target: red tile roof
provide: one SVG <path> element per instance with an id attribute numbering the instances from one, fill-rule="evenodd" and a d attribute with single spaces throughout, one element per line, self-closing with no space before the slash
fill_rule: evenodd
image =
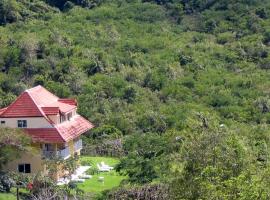
<path id="1" fill-rule="evenodd" d="M 76 108 L 76 106 L 69 103 L 62 102 L 62 100 L 44 88 L 40 86 L 38 86 L 28 90 L 27 91 L 38 106 L 43 107 L 59 107 L 59 110 L 64 113 L 68 112 Z M 65 101 L 73 102 L 75 100 L 73 99 L 66 99 Z"/>
<path id="2" fill-rule="evenodd" d="M 50 107 L 58 107 L 59 109 L 62 113 L 66 113 L 75 109 L 76 109 L 76 106 L 64 103 L 62 103 L 57 101 L 55 102 L 54 102 L 48 105 Z"/>
<path id="3" fill-rule="evenodd" d="M 42 117 L 43 115 L 42 111 L 39 108 L 32 99 L 28 92 L 24 92 L 17 98 L 15 102 L 14 102 L 9 106 L 7 107 L 5 111 L 1 113 L 0 117 Z"/>
<path id="4" fill-rule="evenodd" d="M 32 137 L 33 141 L 40 142 L 57 143 L 62 143 L 66 141 L 61 137 L 61 136 L 57 130 L 56 128 L 28 128 L 23 130 L 27 133 Z"/>
<path id="5" fill-rule="evenodd" d="M 27 90 L 20 95 L 11 105 L 6 108 L 0 109 L 0 117 L 4 118 L 11 117 L 44 117 L 52 126 L 52 128 L 26 128 L 25 131 L 32 136 L 34 140 L 50 142 L 56 143 L 69 141 L 79 136 L 94 127 L 93 124 L 88 121 L 79 115 L 77 115 L 70 120 L 72 121 L 67 121 L 60 124 L 54 124 L 46 115 L 55 115 L 60 112 L 65 113 L 69 112 L 77 108 L 77 101 L 74 99 L 60 99 L 41 86 L 37 86 L 33 88 L 28 90 Z"/>
<path id="6" fill-rule="evenodd" d="M 42 111 L 47 115 L 55 115 L 59 114 L 60 110 L 59 111 L 59 107 L 41 107 Z"/>
<path id="7" fill-rule="evenodd" d="M 68 141 L 79 136 L 83 133 L 93 128 L 94 126 L 94 125 L 82 117 L 80 116 L 75 116 L 71 121 L 67 121 L 61 124 L 56 125 L 56 127 L 59 132 L 64 139 Z"/>
<path id="8" fill-rule="evenodd" d="M 65 103 L 71 105 L 77 106 L 77 103 L 76 99 L 58 99 L 59 102 Z"/>
<path id="9" fill-rule="evenodd" d="M 35 117 L 47 115 L 46 114 L 47 110 L 51 115 L 52 107 L 58 107 L 60 111 L 61 112 L 66 113 L 71 111 L 76 108 L 76 100 L 72 99 L 60 99 L 41 86 L 37 86 L 24 92 L 9 106 L 4 111 L 0 110 L 0 117 Z"/>
<path id="10" fill-rule="evenodd" d="M 33 140 L 43 142 L 47 142 L 60 143 L 67 142 L 71 140 L 80 136 L 80 135 L 94 127 L 94 125 L 82 117 L 78 115 L 71 121 L 67 121 L 61 124 L 57 125 L 53 128 L 28 128 L 24 129 L 28 134 L 32 136 Z"/>
<path id="11" fill-rule="evenodd" d="M 0 116 L 4 111 L 8 108 L 3 108 L 1 109 L 0 110 Z"/>

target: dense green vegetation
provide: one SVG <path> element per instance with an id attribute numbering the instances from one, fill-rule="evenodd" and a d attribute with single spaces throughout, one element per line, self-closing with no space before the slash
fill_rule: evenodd
<path id="1" fill-rule="evenodd" d="M 82 1 L 0 0 L 0 67 L 0 106 L 4 107 L 14 100 L 24 89 L 40 84 L 62 97 L 76 97 L 79 101 L 79 112 L 94 123 L 98 128 L 86 135 L 86 142 L 100 150 L 100 146 L 111 149 L 97 152 L 110 152 L 116 150 L 123 155 L 117 170 L 128 177 L 129 187 L 161 183 L 168 184 L 173 198 L 180 199 L 269 199 L 269 180 L 265 179 L 269 174 L 269 145 L 270 103 L 269 99 L 270 73 L 270 2 L 266 0 L 120 0 L 107 1 L 89 0 Z"/>

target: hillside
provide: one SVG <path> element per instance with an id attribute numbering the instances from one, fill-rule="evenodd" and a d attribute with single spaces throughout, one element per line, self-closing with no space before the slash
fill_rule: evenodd
<path id="1" fill-rule="evenodd" d="M 25 89 L 40 84 L 61 97 L 75 97 L 79 99 L 79 112 L 94 123 L 98 127 L 86 137 L 90 146 L 104 144 L 107 148 L 120 138 L 123 143 L 123 149 L 126 153 L 118 167 L 119 171 L 129 176 L 130 188 L 134 184 L 141 186 L 146 184 L 167 183 L 175 199 L 269 199 L 270 181 L 263 178 L 269 175 L 269 169 L 270 79 L 270 2 L 266 0 L 155 0 L 115 0 L 111 1 L 101 0 L 70 1 L 38 0 L 0 0 L 0 95 L 0 108 L 7 106 Z"/>

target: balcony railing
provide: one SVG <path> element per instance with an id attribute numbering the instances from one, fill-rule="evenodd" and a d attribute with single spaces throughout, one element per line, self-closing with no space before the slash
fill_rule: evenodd
<path id="1" fill-rule="evenodd" d="M 77 151 L 82 149 L 82 140 L 80 139 L 74 143 L 74 150 Z"/>
<path id="2" fill-rule="evenodd" d="M 68 159 L 66 158 L 70 157 L 70 152 L 68 147 L 65 148 L 61 150 L 55 151 L 51 151 L 43 150 L 43 156 L 46 158 L 55 158 Z"/>

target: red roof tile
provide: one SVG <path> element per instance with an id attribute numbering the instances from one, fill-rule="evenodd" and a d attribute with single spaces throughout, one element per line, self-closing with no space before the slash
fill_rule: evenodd
<path id="1" fill-rule="evenodd" d="M 43 116 L 42 112 L 40 110 L 36 104 L 35 104 L 30 96 L 27 92 L 25 92 L 19 96 L 16 100 L 15 102 L 14 102 L 9 106 L 7 108 L 0 116 L 1 117 L 39 117 Z"/>
<path id="2" fill-rule="evenodd" d="M 77 103 L 76 99 L 58 99 L 59 102 L 65 103 L 71 105 L 77 106 Z"/>
<path id="3" fill-rule="evenodd" d="M 59 112 L 59 107 L 41 107 L 41 108 L 46 115 L 55 115 L 59 114 L 60 110 Z"/>
<path id="4" fill-rule="evenodd" d="M 60 143 L 67 142 L 73 139 L 78 137 L 82 134 L 94 127 L 95 126 L 81 116 L 76 116 L 72 121 L 68 121 L 61 124 L 55 126 L 55 128 L 26 128 L 25 131 L 36 141 L 45 142 Z"/>
<path id="5" fill-rule="evenodd" d="M 0 109 L 0 116 L 7 108 L 8 107 Z"/>
<path id="6" fill-rule="evenodd" d="M 31 136 L 34 141 L 44 142 L 53 143 L 61 143 L 65 142 L 65 141 L 60 134 L 56 128 L 28 128 L 23 130 Z"/>
<path id="7" fill-rule="evenodd" d="M 76 107 L 76 106 L 64 103 L 58 102 L 59 101 L 55 102 L 54 102 L 48 105 L 48 106 L 53 107 L 59 107 L 59 110 L 64 113 L 66 113 L 75 109 Z"/>
<path id="8" fill-rule="evenodd" d="M 29 89 L 24 92 L 26 92 L 30 94 L 33 100 L 38 106 L 42 107 L 46 107 L 53 103 L 58 101 L 59 98 L 41 86 L 36 86 L 36 87 Z"/>
<path id="9" fill-rule="evenodd" d="M 67 141 L 76 138 L 82 134 L 83 133 L 93 128 L 94 126 L 94 125 L 82 117 L 78 115 L 79 116 L 74 117 L 71 121 L 67 121 L 61 124 L 59 124 L 55 126 L 63 138 Z"/>

